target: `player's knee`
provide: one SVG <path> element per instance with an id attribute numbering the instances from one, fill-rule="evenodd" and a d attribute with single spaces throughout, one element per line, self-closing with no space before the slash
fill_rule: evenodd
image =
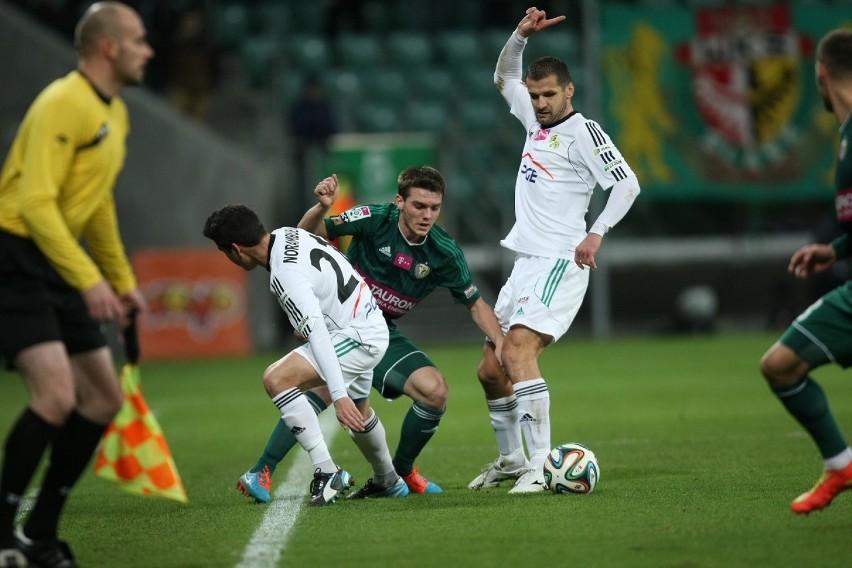
<path id="1" fill-rule="evenodd" d="M 796 356 L 793 356 L 792 352 L 788 353 L 789 349 L 780 347 L 777 343 L 763 355 L 760 360 L 759 367 L 761 374 L 770 386 L 774 388 L 781 388 L 797 383 L 807 374 L 808 368 L 807 364 Z"/>
<path id="2" fill-rule="evenodd" d="M 435 372 L 425 375 L 418 376 L 412 386 L 414 387 L 414 393 L 412 397 L 416 401 L 432 408 L 438 409 L 442 409 L 446 407 L 449 394 L 449 388 L 442 374 L 435 369 Z"/>

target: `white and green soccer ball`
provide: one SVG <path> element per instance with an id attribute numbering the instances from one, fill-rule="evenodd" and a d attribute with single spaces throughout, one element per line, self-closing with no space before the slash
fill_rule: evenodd
<path id="1" fill-rule="evenodd" d="M 600 476 L 600 468 L 596 457 L 593 451 L 584 445 L 572 442 L 559 445 L 551 450 L 544 463 L 543 468 L 545 483 L 552 492 L 556 494 L 572 493 L 577 494 L 586 494 L 592 492 L 598 483 Z"/>

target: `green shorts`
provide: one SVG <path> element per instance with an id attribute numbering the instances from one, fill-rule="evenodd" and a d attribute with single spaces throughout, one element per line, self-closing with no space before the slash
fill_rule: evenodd
<path id="1" fill-rule="evenodd" d="M 846 368 L 852 366 L 852 281 L 843 284 L 827 293 L 799 315 L 781 337 L 780 342 L 793 350 L 813 368 L 831 362 Z"/>
<path id="2" fill-rule="evenodd" d="M 385 398 L 391 400 L 398 398 L 404 394 L 404 386 L 410 375 L 420 368 L 434 366 L 430 359 L 415 345 L 399 331 L 395 324 L 389 322 L 389 346 L 384 356 L 374 370 L 373 381 L 373 387 Z"/>

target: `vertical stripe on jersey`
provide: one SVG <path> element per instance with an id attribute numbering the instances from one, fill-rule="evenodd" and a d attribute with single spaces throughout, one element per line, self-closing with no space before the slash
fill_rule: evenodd
<path id="1" fill-rule="evenodd" d="M 549 307 L 549 305 L 567 268 L 569 261 L 564 259 L 559 259 L 547 277 L 541 297 L 541 300 L 544 305 Z"/>
<path id="2" fill-rule="evenodd" d="M 604 145 L 605 141 L 603 134 L 599 129 L 597 125 L 591 122 L 587 122 L 586 127 L 590 134 L 596 147 Z M 611 150 L 601 153 L 600 157 L 605 165 L 616 159 Z M 625 173 L 621 167 L 617 167 L 611 172 L 616 181 L 619 181 L 627 177 Z"/>

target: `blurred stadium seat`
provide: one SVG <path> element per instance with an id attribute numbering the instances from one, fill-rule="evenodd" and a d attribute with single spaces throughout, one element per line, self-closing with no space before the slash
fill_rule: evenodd
<path id="1" fill-rule="evenodd" d="M 338 37 L 335 42 L 335 49 L 338 61 L 341 66 L 351 68 L 368 68 L 383 64 L 384 60 L 383 48 L 377 35 L 369 34 L 355 34 L 347 33 Z"/>
<path id="2" fill-rule="evenodd" d="M 250 23 L 248 9 L 241 3 L 235 2 L 230 2 L 218 6 L 213 13 L 213 29 L 217 44 L 224 49 L 238 49 L 249 31 L 249 25 Z"/>
<path id="3" fill-rule="evenodd" d="M 297 34 L 288 38 L 286 47 L 287 57 L 290 65 L 298 69 L 307 70 L 320 71 L 328 67 L 332 62 L 332 53 L 329 45 L 323 36 L 316 34 Z"/>
<path id="4" fill-rule="evenodd" d="M 448 69 L 442 66 L 438 66 L 422 69 L 405 69 L 412 95 L 429 99 L 433 99 L 444 98 L 448 100 L 453 98 L 456 93 L 456 83 Z"/>
<path id="5" fill-rule="evenodd" d="M 406 77 L 401 70 L 394 67 L 377 67 L 360 71 L 363 97 L 366 100 L 374 100 L 386 102 L 401 107 L 409 97 L 410 89 Z"/>
<path id="6" fill-rule="evenodd" d="M 388 38 L 386 44 L 386 51 L 394 64 L 408 70 L 426 67 L 431 64 L 434 58 L 433 47 L 428 37 L 424 34 L 404 32 L 393 32 Z"/>
<path id="7" fill-rule="evenodd" d="M 446 101 L 442 100 L 418 100 L 413 101 L 406 105 L 403 115 L 403 122 L 408 130 L 420 132 L 430 132 L 440 135 L 446 134 L 452 124 L 450 112 Z"/>
<path id="8" fill-rule="evenodd" d="M 455 30 L 453 31 L 445 31 L 438 34 L 436 41 L 436 48 L 442 62 L 447 65 L 452 66 L 478 64 L 483 62 L 483 50 L 477 33 L 473 30 Z"/>
<path id="9" fill-rule="evenodd" d="M 489 133 L 496 134 L 499 130 L 501 126 L 501 114 L 502 108 L 498 107 L 496 103 L 502 104 L 502 100 L 490 101 L 474 99 L 465 99 L 457 105 L 455 116 L 460 129 L 465 133 Z"/>
<path id="10" fill-rule="evenodd" d="M 390 132 L 397 132 L 401 130 L 401 125 L 399 116 L 396 108 L 392 105 L 385 103 L 373 101 L 363 103 L 353 110 L 353 116 L 357 130 L 363 132 L 371 133 Z"/>
<path id="11" fill-rule="evenodd" d="M 546 56 L 552 56 L 557 57 L 565 61 L 570 67 L 573 62 L 578 62 L 581 55 L 581 48 L 579 38 L 576 34 L 569 31 L 565 31 L 547 30 L 554 33 L 545 33 L 537 34 L 528 43 L 525 53 L 524 60 L 526 64 L 539 57 Z"/>
<path id="12" fill-rule="evenodd" d="M 271 83 L 275 64 L 280 54 L 279 44 L 274 37 L 263 35 L 248 35 L 243 40 L 241 47 L 241 53 L 247 69 L 251 85 L 255 87 L 265 87 Z"/>

